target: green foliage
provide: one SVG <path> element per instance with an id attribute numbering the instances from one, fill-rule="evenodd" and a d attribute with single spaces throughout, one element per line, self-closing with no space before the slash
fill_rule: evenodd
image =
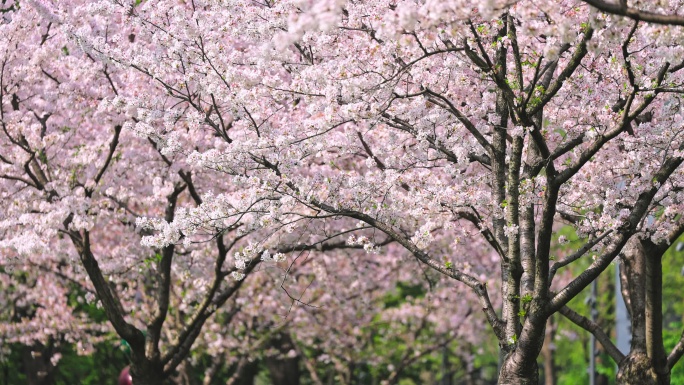
<path id="1" fill-rule="evenodd" d="M 122 351 L 116 346 L 109 343 L 103 343 L 96 346 L 96 352 L 91 355 L 78 355 L 73 346 L 69 346 L 63 355 L 57 367 L 57 372 L 55 378 L 55 385 L 70 385 L 74 384 L 91 385 L 114 383 L 123 368 L 128 365 L 128 361 Z"/>
<path id="2" fill-rule="evenodd" d="M 676 245 L 680 242 L 684 242 L 684 235 L 669 248 L 663 256 L 662 260 L 663 276 L 663 319 L 664 323 L 663 340 L 666 352 L 669 353 L 681 337 L 684 326 L 684 293 L 681 288 L 684 287 L 684 251 L 676 251 Z M 673 368 L 671 372 L 671 385 L 684 385 L 684 363 L 681 359 Z"/>
<path id="3" fill-rule="evenodd" d="M 423 285 L 417 284 L 412 284 L 403 282 L 399 282 L 395 292 L 390 293 L 385 297 L 384 301 L 384 307 L 387 308 L 397 307 L 406 302 L 407 297 L 418 298 L 422 298 L 426 294 L 426 290 Z"/>
<path id="4" fill-rule="evenodd" d="M 386 379 L 393 370 L 387 364 L 375 365 L 375 358 L 382 357 L 382 362 L 399 363 L 404 357 L 415 355 L 414 347 L 434 343 L 440 336 L 430 327 L 423 328 L 412 338 L 404 338 L 407 334 L 415 332 L 416 324 L 389 324 L 378 318 L 363 330 L 353 364 L 350 368 L 353 382 L 361 385 L 378 383 L 379 379 Z M 455 340 L 438 349 L 418 357 L 403 369 L 397 383 L 407 385 L 434 383 L 440 380 L 447 366 L 455 379 L 465 378 L 465 365 L 454 352 L 465 350 L 473 354 L 473 365 L 481 376 L 490 381 L 497 376 L 498 350 L 495 338 L 491 335 L 478 346 L 471 346 Z M 121 369 L 128 364 L 128 356 L 122 347 L 126 344 L 113 340 L 96 345 L 96 353 L 85 356 L 78 355 L 74 345 L 62 344 L 60 352 L 62 356 L 55 373 L 55 385 L 79 384 L 90 385 L 114 383 Z M 554 355 L 558 385 L 581 384 L 588 383 L 589 334 L 558 314 L 551 319 L 555 326 Z M 666 350 L 670 351 L 679 340 L 684 326 L 684 293 L 680 290 L 684 285 L 684 252 L 677 252 L 674 246 L 663 255 L 663 310 L 665 325 L 663 338 Z M 611 266 L 597 280 L 599 294 L 597 299 L 598 321 L 609 335 L 613 333 L 615 314 L 615 266 Z M 386 309 L 399 307 L 427 294 L 428 285 L 402 282 L 384 297 L 380 306 Z M 6 375 L 3 379 L 0 375 L 0 385 L 26 383 L 21 345 L 12 345 L 10 354 L 1 364 Z M 106 318 L 103 310 L 81 299 L 86 294 L 81 287 L 73 286 L 69 296 L 69 303 L 76 311 L 85 313 L 94 320 L 105 322 Z M 579 239 L 571 227 L 564 227 L 557 230 L 556 237 L 565 236 L 568 240 L 567 244 L 555 244 L 553 252 L 561 256 L 575 251 L 585 243 L 587 239 Z M 615 383 L 616 365 L 598 344 L 597 371 L 610 385 Z M 200 381 L 206 368 L 211 364 L 212 358 L 200 350 L 192 353 L 193 364 L 188 373 L 196 382 Z M 570 307 L 588 318 L 591 305 L 586 301 L 590 287 L 570 302 Z M 270 379 L 267 367 L 257 355 L 255 366 L 255 384 L 270 384 Z M 590 265 L 592 259 L 587 256 L 560 270 L 559 274 L 569 271 L 575 277 Z M 335 373 L 333 363 L 313 360 L 322 379 Z M 672 385 L 684 385 L 684 364 L 680 363 L 672 370 L 671 381 Z M 304 357 L 316 358 L 325 353 L 315 346 L 301 346 Z M 518 297 L 522 308 L 518 315 L 524 318 L 527 314 L 527 306 L 535 299 L 529 294 Z M 221 367 L 217 378 L 223 382 L 233 374 L 234 367 Z M 161 255 L 153 255 L 144 262 L 150 265 L 159 261 Z M 312 384 L 305 370 L 300 383 L 304 385 Z M 26 275 L 18 272 L 13 275 L 17 282 L 27 279 Z M 453 266 L 445 258 L 443 263 L 447 269 Z M 268 338 L 266 330 L 263 338 Z"/>
<path id="5" fill-rule="evenodd" d="M 83 313 L 87 314 L 89 318 L 98 323 L 102 323 L 107 322 L 107 317 L 103 308 L 97 306 L 95 302 L 90 302 L 83 300 L 86 293 L 81 287 L 74 285 L 73 284 L 71 290 L 68 295 L 68 302 L 70 306 L 74 308 L 74 313 Z"/>
<path id="6" fill-rule="evenodd" d="M 156 254 L 152 256 L 145 259 L 144 262 L 145 267 L 149 269 L 154 265 L 158 264 L 161 260 L 162 259 L 162 255 L 160 253 L 156 253 Z"/>
<path id="7" fill-rule="evenodd" d="M 554 358 L 557 368 L 557 385 L 564 385 L 585 384 L 590 382 L 587 370 L 589 359 L 589 346 L 590 334 L 558 314 L 553 317 L 553 321 L 556 325 Z M 614 327 L 615 303 L 615 287 L 614 283 L 615 275 L 615 266 L 611 265 L 597 280 L 598 294 L 596 307 L 599 313 L 598 321 L 609 335 Z M 556 244 L 552 252 L 560 254 L 570 254 L 585 244 L 586 239 L 580 239 L 571 226 L 559 228 L 556 235 L 566 237 L 568 242 L 564 244 Z M 597 356 L 597 372 L 605 377 L 609 383 L 614 383 L 616 371 L 616 365 L 604 351 L 598 343 L 597 348 L 599 352 Z M 587 300 L 590 295 L 590 286 L 589 286 L 569 303 L 569 307 L 586 317 L 590 316 L 590 304 Z M 557 274 L 562 274 L 567 268 L 575 277 L 586 269 L 593 261 L 590 257 L 586 256 L 560 270 Z"/>
<path id="8" fill-rule="evenodd" d="M 122 369 L 129 364 L 127 359 L 118 347 L 106 342 L 95 345 L 95 353 L 88 355 L 79 355 L 74 345 L 62 344 L 58 351 L 63 355 L 55 368 L 53 385 L 90 385 L 115 384 Z M 0 385 L 27 384 L 26 369 L 24 360 L 29 353 L 24 351 L 27 347 L 13 343 L 10 347 L 10 353 L 6 360 L 0 363 Z"/>
<path id="9" fill-rule="evenodd" d="M 663 255 L 663 309 L 664 325 L 663 336 L 666 352 L 670 352 L 680 338 L 684 325 L 684 293 L 680 290 L 684 285 L 684 252 L 677 252 L 674 246 L 679 242 L 675 242 L 671 248 Z M 566 319 L 556 316 L 555 320 L 558 324 L 558 330 L 563 332 L 553 341 L 556 346 L 555 359 L 556 364 L 563 363 L 558 369 L 558 385 L 588 383 L 587 366 L 589 355 L 588 346 L 589 334 Z M 615 266 L 611 265 L 597 280 L 598 288 L 597 308 L 599 312 L 598 321 L 609 335 L 614 332 L 615 280 Z M 617 368 L 611 358 L 605 354 L 599 354 L 597 361 L 597 372 L 608 380 L 609 385 L 614 383 Z M 565 245 L 559 245 L 555 251 L 559 252 L 575 250 L 585 242 L 578 239 L 570 227 L 565 227 L 558 230 L 558 235 L 564 235 L 571 241 Z M 586 301 L 590 288 L 588 287 L 569 304 L 572 309 L 585 316 L 590 315 L 590 306 Z M 681 361 L 671 371 L 671 384 L 684 385 L 684 365 Z M 575 277 L 592 262 L 587 258 L 583 258 L 564 269 L 570 269 Z M 598 343 L 599 352 L 603 351 Z"/>

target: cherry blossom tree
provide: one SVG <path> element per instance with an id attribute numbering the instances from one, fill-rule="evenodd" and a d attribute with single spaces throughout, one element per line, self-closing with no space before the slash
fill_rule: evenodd
<path id="1" fill-rule="evenodd" d="M 684 352 L 684 341 L 682 337 L 668 352 L 664 343 L 663 294 L 663 256 L 675 239 L 676 232 L 672 232 L 656 243 L 644 234 L 640 234 L 629 241 L 620 256 L 620 276 L 622 292 L 631 321 L 631 343 L 629 352 L 625 356 L 613 343 L 609 335 L 596 323 L 567 307 L 563 308 L 560 312 L 571 321 L 594 335 L 618 367 L 617 384 L 643 383 L 648 384 L 670 384 L 670 371 L 679 361 Z"/>
<path id="2" fill-rule="evenodd" d="M 457 298 L 452 297 L 455 290 L 453 283 L 428 270 L 418 274 L 405 266 L 413 264 L 420 273 L 421 267 L 405 253 L 393 246 L 387 246 L 385 253 L 378 253 L 371 259 L 350 255 L 345 260 L 336 255 L 313 259 L 308 269 L 300 269 L 308 277 L 316 277 L 312 285 L 305 281 L 299 285 L 307 290 L 307 298 L 312 306 L 300 306 L 297 313 L 292 315 L 288 329 L 294 346 L 313 382 L 321 384 L 334 375 L 335 383 L 352 384 L 358 376 L 367 375 L 382 383 L 397 384 L 409 367 L 448 348 L 459 348 L 453 354 L 466 362 L 473 357 L 469 347 L 485 339 L 486 329 L 483 322 L 473 322 L 482 315 L 475 311 L 476 301 L 466 293 Z M 385 345 L 406 347 L 401 351 L 382 350 Z"/>
<path id="3" fill-rule="evenodd" d="M 206 349 L 226 339 L 233 317 L 245 308 L 244 300 L 233 297 L 243 278 L 261 262 L 260 270 L 277 269 L 292 252 L 374 249 L 368 237 L 334 242 L 337 229 L 296 231 L 297 217 L 274 236 L 262 231 L 246 218 L 263 209 L 247 206 L 217 222 L 217 227 L 199 219 L 193 238 L 186 238 L 182 244 L 164 246 L 152 239 L 140 246 L 140 236 L 150 232 L 135 227 L 136 217 L 142 227 L 159 230 L 178 213 L 213 200 L 219 210 L 230 201 L 227 194 L 235 193 L 236 204 L 252 193 L 239 187 L 240 181 L 215 182 L 216 172 L 191 168 L 180 155 L 163 150 L 170 144 L 169 137 L 141 135 L 137 130 L 123 130 L 123 123 L 129 119 L 140 124 L 146 115 L 152 122 L 164 109 L 144 108 L 148 78 L 137 71 L 126 72 L 83 51 L 56 20 L 44 21 L 45 10 L 36 5 L 6 9 L 3 27 L 2 86 L 2 192 L 3 196 L 2 287 L 9 312 L 15 312 L 0 327 L 4 342 L 33 346 L 54 344 L 55 339 L 77 344 L 79 352 L 86 355 L 112 330 L 106 325 L 99 325 L 75 308 L 80 304 L 94 304 L 103 309 L 115 332 L 131 346 L 132 374 L 137 383 L 159 383 L 173 376 L 192 349 Z M 268 299 L 267 290 L 256 290 L 263 299 L 238 321 L 262 312 L 283 313 L 280 305 L 290 303 L 289 293 L 278 303 Z M 387 275 L 378 268 L 366 272 L 375 297 L 380 296 L 397 282 L 395 277 L 386 278 L 380 286 L 369 278 Z M 52 371 L 60 355 L 43 350 L 39 356 Z M 248 285 L 247 295 L 252 298 L 255 289 L 273 287 L 262 280 Z M 344 300 L 326 304 L 329 312 L 345 308 Z M 370 290 L 355 285 L 347 296 L 359 290 L 370 295 L 364 301 L 372 302 Z M 107 30 L 107 20 L 95 20 L 90 27 Z M 206 132 L 200 136 L 212 148 L 217 139 Z M 217 320 L 210 317 L 228 301 L 230 305 Z M 167 124 L 186 124 L 182 113 Z M 249 332 L 269 330 L 266 321 Z M 135 108 L 125 103 L 137 98 L 141 105 Z M 346 310 L 350 315 L 360 310 L 350 305 Z M 335 274 L 350 274 L 337 266 Z M 228 348 L 241 348 L 229 339 Z M 179 236 L 169 228 L 166 237 Z M 135 41 L 135 34 L 129 34 L 126 41 Z M 197 146 L 199 138 L 186 138 Z M 219 201 L 212 192 L 223 192 Z M 231 216 L 236 222 L 226 228 Z M 365 228 L 352 226 L 357 233 Z M 376 314 L 368 312 L 367 321 Z M 333 285 L 325 290 L 338 291 Z"/>
<path id="4" fill-rule="evenodd" d="M 228 301 L 233 304 L 222 320 L 227 324 L 240 308 L 234 305 L 235 294 L 243 282 L 242 278 L 259 265 L 282 265 L 290 252 L 310 249 L 363 248 L 341 242 L 328 244 L 336 233 L 312 232 L 318 241 L 314 244 L 285 240 L 277 243 L 243 219 L 259 207 L 241 206 L 238 212 L 219 220 L 220 226 L 200 222 L 184 243 L 164 245 L 153 240 L 141 243 L 141 236 L 160 229 L 182 212 L 206 209 L 206 204 L 229 205 L 231 193 L 239 203 L 242 195 L 251 196 L 249 188 L 229 180 L 218 183 L 213 172 L 194 168 L 168 149 L 169 138 L 150 137 L 122 127 L 132 120 L 144 126 L 145 116 L 155 120 L 160 111 L 144 99 L 150 95 L 148 77 L 136 71 L 124 71 L 81 49 L 69 31 L 69 26 L 50 16 L 40 4 L 14 3 L 4 8 L 0 34 L 0 202 L 2 287 L 17 297 L 4 297 L 24 313 L 10 318 L 1 330 L 4 341 L 34 345 L 56 338 L 85 344 L 83 354 L 97 341 L 97 334 L 106 331 L 104 326 L 82 327 L 92 321 L 77 311 L 69 296 L 78 287 L 77 302 L 98 303 L 116 333 L 131 346 L 131 372 L 137 384 L 163 383 L 186 358 L 207 320 Z M 93 32 L 108 34 L 108 20 L 87 20 Z M 216 138 L 206 133 L 191 139 L 197 148 L 204 139 L 211 149 Z M 137 98 L 141 105 L 134 109 L 125 102 Z M 178 124 L 181 115 L 166 121 L 170 125 Z M 167 237 L 175 237 L 175 230 L 167 227 Z M 134 34 L 126 36 L 127 41 L 134 41 Z M 165 322 L 172 317 L 178 322 Z"/>
<path id="5" fill-rule="evenodd" d="M 255 374 L 260 361 L 269 371 L 274 384 L 298 384 L 302 376 L 314 383 L 322 384 L 332 380 L 336 383 L 354 383 L 360 376 L 371 377 L 378 382 L 396 383 L 412 368 L 420 367 L 421 362 L 440 362 L 433 358 L 447 349 L 467 366 L 474 356 L 468 347 L 480 344 L 487 332 L 484 322 L 473 322 L 481 315 L 474 309 L 476 302 L 468 295 L 452 298 L 455 283 L 428 270 L 418 276 L 404 266 L 418 263 L 399 249 L 388 246 L 388 253 L 379 253 L 372 259 L 365 258 L 357 251 L 349 250 L 344 253 L 302 254 L 283 278 L 281 269 L 272 268 L 250 278 L 241 291 L 241 309 L 228 327 L 215 324 L 209 324 L 200 338 L 199 349 L 213 358 L 214 363 L 208 370 L 204 381 L 211 382 L 210 376 L 225 370 L 233 375 L 228 383 L 240 384 Z M 284 288 L 275 292 L 263 280 L 276 280 Z M 447 301 L 457 306 L 443 306 Z M 391 351 L 390 346 L 404 350 Z"/>
<path id="6" fill-rule="evenodd" d="M 13 263 L 4 266 L 0 280 L 0 289 L 3 294 L 0 309 L 0 337 L 3 347 L 0 358 L 3 363 L 10 359 L 11 350 L 18 350 L 16 357 L 20 359 L 27 375 L 27 384 L 34 385 L 52 383 L 56 366 L 62 355 L 64 348 L 70 344 L 77 345 L 80 352 L 86 354 L 92 351 L 92 346 L 104 340 L 108 328 L 91 319 L 83 309 L 78 309 L 81 304 L 71 301 L 79 290 L 72 281 L 68 285 L 54 275 L 42 274 L 35 275 L 28 273 L 37 267 Z"/>
<path id="7" fill-rule="evenodd" d="M 428 266 L 469 286 L 477 295 L 504 354 L 500 383 L 536 383 L 536 362 L 548 317 L 561 309 L 608 266 L 636 231 L 649 230 L 649 236 L 658 242 L 664 236 L 645 218 L 655 214 L 665 222 L 661 227 L 681 234 L 682 220 L 658 211 L 677 212 L 682 198 L 678 186 L 682 159 L 679 118 L 679 50 L 674 44 L 676 31 L 597 13 L 584 5 L 559 2 L 502 4 L 481 3 L 476 11 L 456 3 L 395 4 L 319 2 L 304 4 L 232 4 L 244 12 L 231 12 L 231 6 L 195 3 L 161 12 L 143 5 L 103 10 L 109 14 L 127 12 L 132 24 L 158 41 L 158 62 L 124 44 L 107 44 L 88 35 L 75 33 L 89 50 L 151 77 L 172 97 L 191 107 L 198 126 L 210 126 L 226 143 L 209 151 L 183 151 L 185 144 L 171 150 L 188 155 L 188 162 L 248 181 L 255 190 L 249 201 L 258 202 L 266 196 L 291 215 L 313 219 L 342 218 L 358 220 L 390 237 Z M 500 262 L 502 314 L 492 306 L 484 277 L 468 272 L 466 266 L 487 253 L 496 253 Z M 561 218 L 571 224 L 587 239 L 585 246 L 563 260 L 552 262 L 550 252 L 555 222 Z M 550 290 L 555 271 L 593 250 L 598 254 L 589 268 L 557 291 Z M 207 216 L 191 213 L 168 224 L 178 234 L 192 234 L 196 221 L 211 221 L 221 210 Z M 460 239 L 478 233 L 491 249 L 465 257 Z M 262 211 L 260 225 L 269 226 L 290 217 Z M 163 245 L 180 241 L 160 232 L 148 239 Z M 180 131 L 156 132 L 135 128 L 174 141 Z M 445 248 L 432 248 L 436 237 L 455 240 Z M 373 250 L 373 240 L 360 241 Z"/>
<path id="8" fill-rule="evenodd" d="M 74 245 L 116 331 L 132 343 L 145 364 L 133 375 L 158 371 L 158 334 L 167 310 L 168 285 L 157 285 L 162 306 L 146 336 L 126 321 L 92 251 L 91 232 L 104 241 L 113 231 L 103 223 L 116 220 L 106 207 L 125 210 L 124 228 L 136 217 L 143 246 L 159 250 L 161 281 L 171 281 L 170 261 L 221 266 L 226 258 L 224 237 L 238 237 L 233 284 L 223 280 L 229 271 L 218 267 L 209 296 L 236 288 L 265 249 L 265 261 L 286 248 L 324 247 L 338 235 L 351 236 L 346 245 L 365 249 L 371 259 L 388 238 L 426 266 L 465 285 L 476 297 L 502 352 L 501 384 L 535 384 L 547 320 L 604 271 L 636 234 L 658 246 L 682 233 L 682 146 L 680 29 L 662 23 L 678 24 L 678 0 L 658 9 L 641 9 L 623 2 L 586 1 L 609 14 L 575 1 L 390 2 L 266 1 L 30 3 L 41 16 L 41 33 L 32 34 L 35 47 L 47 44 L 52 56 L 34 54 L 36 66 L 7 65 L 24 72 L 3 82 L 3 125 L 12 154 L 5 157 L 4 173 L 10 196 L 24 195 L 4 213 L 13 236 L 2 245 L 33 255 L 54 234 L 62 234 Z M 571 225 L 587 242 L 574 253 L 556 261 L 550 253 L 558 220 Z M 553 285 L 558 270 L 590 254 L 595 257 L 588 269 L 559 287 Z M 80 68 L 89 68 L 68 91 L 61 84 L 74 55 L 60 55 L 60 47 L 78 54 Z M 77 127 L 93 140 L 71 160 L 57 157 L 55 147 L 75 150 L 86 137 L 58 131 L 57 127 Z M 127 148 L 130 158 L 118 158 L 116 148 Z M 122 187 L 138 194 L 119 198 Z M 39 229 L 35 217 L 51 218 Z M 110 135 L 96 128 L 110 123 Z M 211 299 L 200 313 L 209 315 Z M 45 33 L 48 24 L 60 32 Z"/>
<path id="9" fill-rule="evenodd" d="M 655 4 L 647 4 L 649 5 L 640 4 L 630 5 L 626 0 L 621 0 L 615 3 L 599 0 L 582 0 L 586 3 L 606 13 L 623 16 L 630 18 L 637 21 L 643 21 L 656 24 L 684 26 L 684 16 L 679 15 L 676 8 L 672 7 L 661 7 Z"/>

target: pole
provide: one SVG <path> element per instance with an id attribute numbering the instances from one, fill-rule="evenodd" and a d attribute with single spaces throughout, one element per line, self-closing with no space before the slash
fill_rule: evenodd
<path id="1" fill-rule="evenodd" d="M 615 278 L 616 296 L 616 346 L 623 354 L 627 354 L 630 350 L 631 333 L 630 328 L 631 326 L 629 317 L 622 293 L 620 274 L 621 264 L 619 260 L 616 266 Z"/>

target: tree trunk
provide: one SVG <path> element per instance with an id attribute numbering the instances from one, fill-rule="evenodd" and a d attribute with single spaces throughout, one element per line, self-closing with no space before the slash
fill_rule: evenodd
<path id="1" fill-rule="evenodd" d="M 632 324 L 632 340 L 630 352 L 618 365 L 616 385 L 670 385 L 670 372 L 667 361 L 662 340 L 662 272 L 661 257 L 666 248 L 660 249 L 647 240 L 640 240 L 636 238 L 627 245 L 623 254 L 624 272 L 621 276 L 621 283 L 629 296 L 626 303 L 630 312 Z"/>
<path id="2" fill-rule="evenodd" d="M 266 357 L 265 363 L 269 371 L 271 379 L 273 385 L 299 385 L 301 375 L 299 365 L 299 355 L 290 356 L 290 352 L 295 352 L 295 348 L 288 334 L 276 334 L 273 339 L 273 347 L 277 349 L 280 353 L 278 357 Z"/>
<path id="3" fill-rule="evenodd" d="M 514 350 L 505 358 L 500 371 L 498 379 L 498 385 L 539 385 L 539 379 L 538 366 L 535 359 L 528 362 L 519 359 Z"/>
<path id="4" fill-rule="evenodd" d="M 227 382 L 226 385 L 253 385 L 256 377 L 258 373 L 258 368 L 259 364 L 257 360 L 250 361 L 248 357 L 242 357 L 235 368 L 235 372 Z"/>
<path id="5" fill-rule="evenodd" d="M 164 381 L 163 369 L 160 364 L 152 362 L 146 359 L 136 360 L 136 356 L 134 354 L 132 360 L 130 373 L 132 378 L 132 383 L 135 385 L 162 385 Z"/>
<path id="6" fill-rule="evenodd" d="M 660 250 L 649 240 L 643 241 L 646 254 L 645 262 L 646 268 L 645 318 L 646 342 L 647 353 L 651 361 L 653 367 L 661 383 L 665 383 L 669 384 L 670 372 L 667 362 L 667 355 L 665 351 L 662 335 L 663 331 L 662 302 L 662 256 L 665 249 Z"/>
<path id="7" fill-rule="evenodd" d="M 132 383 L 135 385 L 162 385 L 163 381 L 160 376 L 149 375 L 151 374 L 149 373 L 136 374 L 138 375 L 131 374 L 132 378 Z"/>
<path id="8" fill-rule="evenodd" d="M 659 378 L 654 368 L 650 358 L 642 351 L 632 351 L 629 355 L 624 358 L 619 364 L 616 381 L 616 385 L 670 385 L 670 378 L 669 374 L 663 378 Z"/>
<path id="9" fill-rule="evenodd" d="M 46 347 L 39 343 L 37 343 L 32 346 L 24 346 L 22 349 L 22 359 L 27 378 L 27 385 L 50 385 L 54 383 L 54 371 L 55 367 L 52 365 L 51 360 L 53 354 L 53 350 L 51 346 Z"/>

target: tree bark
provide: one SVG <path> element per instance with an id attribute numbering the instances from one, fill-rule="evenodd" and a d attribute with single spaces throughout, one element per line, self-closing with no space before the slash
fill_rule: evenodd
<path id="1" fill-rule="evenodd" d="M 299 365 L 299 355 L 291 357 L 287 354 L 291 351 L 295 351 L 295 347 L 288 334 L 280 333 L 274 336 L 273 345 L 280 353 L 278 357 L 266 357 L 265 363 L 269 371 L 273 385 L 299 385 L 301 375 Z"/>
<path id="2" fill-rule="evenodd" d="M 660 382 L 651 362 L 651 360 L 644 351 L 633 351 L 621 361 L 618 366 L 618 371 L 616 381 L 616 385 L 660 385 L 669 384 L 669 378 L 666 383 Z"/>
<path id="3" fill-rule="evenodd" d="M 54 383 L 54 367 L 51 362 L 51 358 L 55 350 L 50 346 L 47 347 L 39 343 L 37 343 L 32 346 L 26 346 L 22 347 L 22 359 L 27 378 L 27 385 L 50 385 Z"/>
<path id="4" fill-rule="evenodd" d="M 164 376 L 163 367 L 160 362 L 154 362 L 148 359 L 139 356 L 133 352 L 131 367 L 131 375 L 133 384 L 138 385 L 162 385 L 164 382 Z"/>
<path id="5" fill-rule="evenodd" d="M 235 372 L 226 384 L 229 385 L 253 385 L 255 378 L 258 373 L 258 361 L 250 361 L 248 357 L 243 357 L 238 363 Z"/>
<path id="6" fill-rule="evenodd" d="M 497 384 L 500 385 L 539 385 L 539 379 L 538 366 L 535 359 L 530 362 L 520 361 L 519 355 L 514 351 L 508 354 L 503 363 L 500 371 Z"/>
<path id="7" fill-rule="evenodd" d="M 667 364 L 667 355 L 665 351 L 662 335 L 663 331 L 662 302 L 662 256 L 666 248 L 660 249 L 649 240 L 641 241 L 644 246 L 645 256 L 645 312 L 646 348 L 653 367 L 661 384 L 670 384 L 670 370 Z"/>
<path id="8" fill-rule="evenodd" d="M 632 342 L 629 354 L 618 365 L 616 385 L 670 385 L 670 370 L 668 366 L 662 339 L 662 269 L 661 258 L 666 248 L 661 249 L 647 240 L 640 240 L 634 237 L 626 247 L 623 254 L 624 272 L 621 276 L 622 285 L 629 297 L 627 301 L 632 323 Z"/>
<path id="9" fill-rule="evenodd" d="M 643 248 L 635 237 L 626 246 L 622 255 L 623 265 L 622 265 L 624 274 L 621 274 L 621 281 L 623 289 L 623 295 L 626 290 L 628 301 L 628 307 L 631 318 L 631 325 L 632 337 L 630 351 L 640 351 L 645 352 L 646 348 L 645 323 L 645 276 L 644 255 Z"/>

